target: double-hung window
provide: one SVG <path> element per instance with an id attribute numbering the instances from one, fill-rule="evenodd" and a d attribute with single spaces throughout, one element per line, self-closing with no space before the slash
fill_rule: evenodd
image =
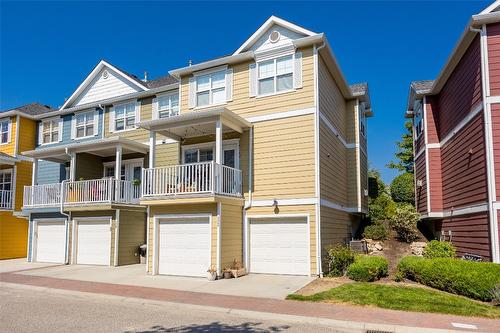
<path id="1" fill-rule="evenodd" d="M 12 170 L 8 169 L 10 170 L 0 170 L 0 209 L 11 209 L 12 207 L 12 182 L 13 184 L 12 175 Z"/>
<path id="2" fill-rule="evenodd" d="M 75 123 L 76 128 L 75 129 L 76 138 L 81 138 L 93 136 L 95 135 L 95 111 L 79 113 L 75 114 L 76 119 Z"/>
<path id="3" fill-rule="evenodd" d="M 167 95 L 159 96 L 157 97 L 158 109 L 158 118 L 164 118 L 177 115 L 179 114 L 179 98 L 177 94 L 172 94 L 174 95 Z"/>
<path id="4" fill-rule="evenodd" d="M 221 104 L 226 102 L 226 71 L 225 70 L 203 75 L 196 76 L 196 106 L 199 107 Z"/>
<path id="5" fill-rule="evenodd" d="M 60 131 L 59 127 L 60 119 L 56 118 L 57 119 L 53 119 L 43 120 L 40 127 L 41 133 L 41 144 L 48 144 L 56 142 L 60 141 L 59 140 L 59 131 Z"/>
<path id="6" fill-rule="evenodd" d="M 114 107 L 115 116 L 114 121 L 114 130 L 119 131 L 133 129 L 135 128 L 136 118 L 136 103 L 134 102 L 132 103 L 118 105 Z"/>
<path id="7" fill-rule="evenodd" d="M 258 67 L 258 95 L 267 95 L 279 92 L 289 91 L 293 89 L 293 55 L 289 55 L 273 59 L 262 61 L 257 63 Z"/>
<path id="8" fill-rule="evenodd" d="M 9 134 L 10 128 L 10 120 L 8 119 L 4 119 L 6 120 L 0 120 L 0 144 L 5 144 L 9 142 L 10 132 Z"/>
<path id="9" fill-rule="evenodd" d="M 415 134 L 415 138 L 418 138 L 421 134 L 423 131 L 423 114 L 422 107 L 420 103 L 418 103 L 416 108 L 415 109 L 414 128 Z"/>

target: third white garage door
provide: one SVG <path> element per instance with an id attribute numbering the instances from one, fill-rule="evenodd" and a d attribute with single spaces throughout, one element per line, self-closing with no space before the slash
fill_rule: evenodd
<path id="1" fill-rule="evenodd" d="M 159 225 L 159 238 L 158 274 L 188 276 L 206 276 L 206 272 L 210 265 L 210 226 L 209 217 L 203 218 L 191 218 L 160 220 Z"/>
<path id="2" fill-rule="evenodd" d="M 79 264 L 102 265 L 110 265 L 110 250 L 111 242 L 110 219 L 104 219 L 102 220 L 77 220 L 77 226 L 76 263 Z"/>
<path id="3" fill-rule="evenodd" d="M 250 219 L 249 246 L 250 272 L 255 273 L 281 274 L 298 275 L 310 275 L 309 258 L 309 238 L 308 224 L 305 218 L 282 218 L 278 219 Z"/>

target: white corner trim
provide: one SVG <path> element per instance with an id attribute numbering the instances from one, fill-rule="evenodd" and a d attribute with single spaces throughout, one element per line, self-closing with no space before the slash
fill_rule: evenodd
<path id="1" fill-rule="evenodd" d="M 358 147 L 359 145 L 355 143 L 347 143 L 346 141 L 337 130 L 330 122 L 323 113 L 319 111 L 319 117 L 327 126 L 330 130 L 341 142 L 347 149 L 354 149 Z"/>
<path id="2" fill-rule="evenodd" d="M 246 118 L 246 120 L 252 123 L 254 123 L 264 121 L 274 120 L 287 118 L 305 115 L 312 114 L 314 114 L 316 110 L 316 107 L 312 107 L 310 108 L 293 110 L 291 111 L 281 112 L 263 115 Z"/>
<path id="3" fill-rule="evenodd" d="M 321 199 L 320 202 L 321 206 L 326 206 L 326 207 L 345 212 L 350 213 L 358 213 L 363 211 L 358 211 L 358 208 L 356 207 L 348 207 L 341 204 L 330 201 L 326 199 Z"/>
<path id="4" fill-rule="evenodd" d="M 279 199 L 261 200 L 257 200 L 253 199 L 252 202 L 252 206 L 255 207 L 269 207 L 273 206 L 274 202 L 274 200 L 276 200 L 278 204 L 278 206 L 286 206 L 309 205 L 314 205 L 317 203 L 317 199 L 313 197 L 309 198 L 305 198 L 289 199 Z"/>
<path id="5" fill-rule="evenodd" d="M 318 48 L 315 44 L 313 47 L 314 67 L 314 98 L 315 102 L 314 123 L 314 141 L 315 163 L 315 192 L 316 198 L 315 198 L 316 230 L 315 234 L 316 240 L 316 248 L 317 272 L 318 276 L 322 276 L 321 244 L 321 220 L 320 199 L 321 195 L 320 176 L 320 124 L 319 91 L 319 71 Z M 320 47 L 324 47 L 324 45 Z"/>
<path id="6" fill-rule="evenodd" d="M 424 128 L 425 152 L 425 161 L 426 175 L 427 207 L 427 212 L 430 213 L 431 209 L 431 204 L 430 181 L 429 182 L 430 175 L 429 157 L 428 146 L 428 142 L 427 119 L 426 96 L 424 96 L 422 106 L 423 110 Z"/>

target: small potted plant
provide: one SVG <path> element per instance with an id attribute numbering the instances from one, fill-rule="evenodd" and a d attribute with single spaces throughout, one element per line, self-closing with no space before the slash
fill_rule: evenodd
<path id="1" fill-rule="evenodd" d="M 214 265 L 211 265 L 207 271 L 207 279 L 210 281 L 215 281 L 217 277 L 217 271 Z"/>
<path id="2" fill-rule="evenodd" d="M 133 184 L 131 185 L 138 186 L 141 184 L 141 180 L 136 178 L 134 179 L 133 179 L 131 183 Z"/>
<path id="3" fill-rule="evenodd" d="M 223 271 L 223 275 L 224 279 L 231 279 L 233 276 L 231 270 L 228 268 L 224 268 Z"/>
<path id="4" fill-rule="evenodd" d="M 236 278 L 240 277 L 246 274 L 246 271 L 241 262 L 235 259 L 232 264 L 230 270 L 233 276 Z"/>

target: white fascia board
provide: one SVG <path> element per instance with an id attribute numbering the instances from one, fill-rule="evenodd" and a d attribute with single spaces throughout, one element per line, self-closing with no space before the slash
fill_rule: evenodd
<path id="1" fill-rule="evenodd" d="M 66 101 L 60 109 L 61 110 L 65 109 L 67 105 L 73 101 L 80 93 L 82 93 L 87 86 L 94 78 L 100 71 L 103 67 L 108 67 L 122 76 L 128 81 L 134 85 L 146 91 L 150 89 L 135 80 L 131 80 L 128 75 L 123 72 L 117 68 L 102 59 L 98 64 L 86 78 Z"/>
<path id="2" fill-rule="evenodd" d="M 34 120 L 38 117 L 36 116 L 30 115 L 14 109 L 14 110 L 9 111 L 0 113 L 0 118 L 5 118 L 15 116 L 20 116 L 29 119 Z"/>
<path id="3" fill-rule="evenodd" d="M 287 21 L 277 17 L 273 15 L 256 31 L 232 54 L 235 55 L 240 54 L 246 49 L 255 43 L 271 26 L 275 24 L 283 27 L 294 32 L 308 36 L 316 35 L 317 33 L 311 31 L 306 29 Z"/>
<path id="4" fill-rule="evenodd" d="M 184 76 L 192 73 L 210 68 L 239 62 L 252 59 L 254 58 L 254 54 L 251 50 L 247 52 L 236 55 L 233 55 L 219 58 L 212 60 L 189 66 L 184 67 L 177 69 L 169 71 L 169 74 L 178 79 L 182 76 Z"/>
<path id="5" fill-rule="evenodd" d="M 327 65 L 333 77 L 337 83 L 345 99 L 350 99 L 354 98 L 354 97 L 342 71 L 329 43 L 326 37 L 323 37 L 322 39 L 326 46 L 323 49 L 325 50 L 320 50 L 319 53 L 327 52 L 327 54 L 330 58 L 330 61 L 326 61 L 329 59 L 325 59 L 325 64 Z"/>
<path id="6" fill-rule="evenodd" d="M 498 7 L 500 6 L 500 0 L 495 0 L 495 1 L 479 13 L 478 15 L 488 14 L 490 13 Z"/>

